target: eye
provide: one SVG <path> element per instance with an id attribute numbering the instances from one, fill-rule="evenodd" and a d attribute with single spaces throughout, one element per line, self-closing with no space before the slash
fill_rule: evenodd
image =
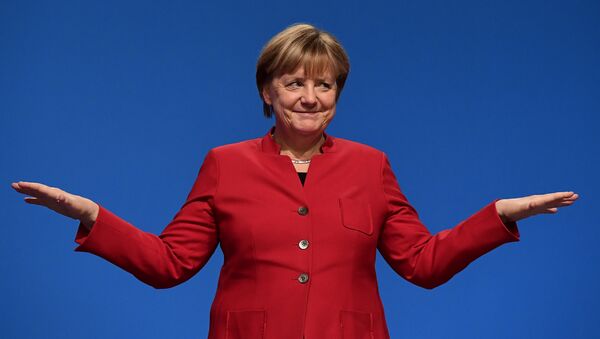
<path id="1" fill-rule="evenodd" d="M 286 86 L 288 88 L 289 88 L 293 89 L 298 88 L 303 86 L 303 83 L 299 80 L 294 80 L 292 81 L 287 83 Z"/>
<path id="2" fill-rule="evenodd" d="M 317 84 L 320 89 L 325 91 L 329 91 L 330 90 L 334 87 L 333 83 L 325 81 L 322 81 Z"/>
<path id="3" fill-rule="evenodd" d="M 324 88 L 326 89 L 330 89 L 332 88 L 332 84 L 331 84 L 327 82 L 321 82 L 319 85 L 319 86 Z"/>

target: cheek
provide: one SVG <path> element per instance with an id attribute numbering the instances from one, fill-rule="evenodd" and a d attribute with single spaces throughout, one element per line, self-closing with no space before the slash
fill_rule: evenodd
<path id="1" fill-rule="evenodd" d="M 335 111 L 336 105 L 335 96 L 334 96 L 330 98 L 329 99 L 328 97 L 326 101 L 323 101 L 324 106 L 325 106 L 330 110 L 332 111 L 332 115 Z"/>
<path id="2" fill-rule="evenodd" d="M 331 120 L 335 115 L 336 111 L 335 106 L 331 108 L 330 112 L 326 117 L 327 120 Z"/>
<path id="3" fill-rule="evenodd" d="M 295 95 L 287 94 L 289 95 L 284 95 L 280 97 L 280 100 L 283 107 L 290 108 L 290 109 L 296 106 L 296 105 L 300 100 L 300 98 Z"/>
<path id="4" fill-rule="evenodd" d="M 273 103 L 275 105 L 281 106 L 287 108 L 291 107 L 295 104 L 297 100 L 298 99 L 293 96 L 288 94 L 283 94 L 277 93 L 276 95 L 272 97 Z"/>
<path id="5" fill-rule="evenodd" d="M 336 101 L 336 97 L 335 92 L 328 92 L 323 96 L 322 101 L 323 104 L 328 107 L 335 107 Z"/>

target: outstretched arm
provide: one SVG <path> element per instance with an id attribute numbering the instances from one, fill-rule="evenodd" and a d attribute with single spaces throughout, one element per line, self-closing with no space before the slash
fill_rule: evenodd
<path id="1" fill-rule="evenodd" d="M 75 240 L 80 245 L 74 250 L 87 252 L 97 255 L 133 274 L 140 280 L 157 288 L 168 288 L 186 281 L 204 266 L 214 251 L 218 243 L 217 225 L 214 216 L 214 200 L 218 179 L 218 168 L 216 159 L 210 151 L 201 168 L 197 178 L 185 202 L 174 218 L 159 235 L 145 232 L 115 215 L 102 206 L 86 198 L 66 192 L 60 189 L 37 183 L 23 182 L 13 183 L 12 187 L 18 192 L 29 195 L 24 199 L 27 203 L 44 206 L 61 214 L 81 221 Z"/>
<path id="2" fill-rule="evenodd" d="M 519 240 L 519 234 L 516 222 L 527 217 L 542 213 L 556 213 L 558 208 L 571 205 L 578 198 L 577 194 L 570 192 L 562 192 L 511 199 L 503 199 L 492 202 L 454 227 L 432 234 L 428 230 L 421 222 L 416 210 L 411 206 L 399 187 L 388 160 L 384 157 L 382 163 L 382 178 L 385 196 L 388 202 L 388 212 L 379 241 L 378 247 L 383 257 L 398 274 L 415 284 L 427 288 L 433 288 L 444 283 L 474 260 L 502 244 Z"/>

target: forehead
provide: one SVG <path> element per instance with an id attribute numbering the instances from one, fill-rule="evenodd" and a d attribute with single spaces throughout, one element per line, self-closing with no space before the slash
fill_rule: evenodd
<path id="1" fill-rule="evenodd" d="M 288 77 L 297 78 L 323 79 L 328 79 L 335 80 L 334 72 L 329 68 L 324 69 L 316 71 L 314 68 L 311 73 L 311 71 L 307 72 L 305 67 L 301 66 L 296 69 L 292 71 L 280 74 L 277 78 L 290 78 Z"/>
<path id="2" fill-rule="evenodd" d="M 296 50 L 295 53 L 290 53 L 277 62 L 274 66 L 273 72 L 276 76 L 280 76 L 286 74 L 302 75 L 303 77 L 310 78 L 336 77 L 339 72 L 337 65 L 328 53 L 316 49 L 312 50 L 302 51 Z"/>

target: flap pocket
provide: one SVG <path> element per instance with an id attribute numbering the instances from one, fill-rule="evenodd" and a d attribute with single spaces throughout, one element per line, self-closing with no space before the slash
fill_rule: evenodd
<path id="1" fill-rule="evenodd" d="M 340 324 L 342 332 L 342 339 L 373 339 L 373 318 L 371 313 L 365 312 L 342 310 L 340 313 Z"/>
<path id="2" fill-rule="evenodd" d="M 266 325 L 266 312 L 263 310 L 241 310 L 237 311 L 227 311 L 226 332 L 226 339 L 233 339 L 264 338 L 264 334 Z"/>
<path id="3" fill-rule="evenodd" d="M 367 235 L 371 235 L 373 232 L 373 226 L 371 210 L 369 203 L 361 200 L 346 198 L 340 198 L 339 201 L 343 225 L 347 228 L 361 232 Z"/>

